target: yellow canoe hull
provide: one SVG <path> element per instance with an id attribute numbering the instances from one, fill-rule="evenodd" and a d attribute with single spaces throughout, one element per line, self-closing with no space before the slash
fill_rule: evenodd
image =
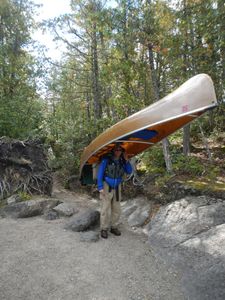
<path id="1" fill-rule="evenodd" d="M 120 142 L 130 158 L 142 152 L 163 139 L 201 115 L 210 108 L 217 106 L 217 101 L 213 83 L 210 77 L 205 74 L 200 74 L 191 78 L 170 94 L 146 108 L 124 119 L 111 127 L 97 137 L 85 148 L 81 157 L 80 170 L 80 175 L 85 164 L 91 165 L 98 162 L 102 156 L 111 151 L 116 142 Z"/>

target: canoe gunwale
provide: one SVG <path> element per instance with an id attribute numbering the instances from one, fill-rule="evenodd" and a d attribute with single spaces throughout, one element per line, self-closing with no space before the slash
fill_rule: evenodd
<path id="1" fill-rule="evenodd" d="M 152 142 L 148 142 L 137 140 L 123 140 L 119 139 L 121 140 L 115 140 L 115 143 L 125 142 L 128 143 L 135 143 L 146 144 L 151 145 L 156 144 Z"/>
<path id="2" fill-rule="evenodd" d="M 81 175 L 83 167 L 88 161 L 91 157 L 101 149 L 105 147 L 110 144 L 112 144 L 118 142 L 123 142 L 123 140 L 121 140 L 129 134 L 130 135 L 131 135 L 136 132 L 139 131 L 165 123 L 170 121 L 178 119 L 183 117 L 188 116 L 192 117 L 194 119 L 198 117 L 199 117 L 199 115 L 195 115 L 195 113 L 203 112 L 207 110 L 211 109 L 219 105 L 217 101 L 213 101 L 213 104 L 208 105 L 197 109 L 186 112 L 183 113 L 151 124 L 149 124 L 134 130 L 126 133 L 120 136 L 119 136 L 115 139 L 113 139 L 102 145 L 93 151 L 85 160 L 85 162 L 83 159 L 80 169 L 80 175 Z M 147 143 L 151 145 L 156 143 L 144 142 L 142 143 Z M 139 142 L 140 144 L 140 141 L 134 141 L 130 140 L 129 142 Z M 86 149 L 90 146 L 92 145 L 90 143 L 89 145 Z M 111 128 L 117 124 L 119 123 L 118 121 L 118 123 L 109 128 Z M 191 119 L 190 123 L 192 121 Z M 96 140 L 98 138 L 97 136 Z M 128 142 L 127 139 L 126 142 Z"/>

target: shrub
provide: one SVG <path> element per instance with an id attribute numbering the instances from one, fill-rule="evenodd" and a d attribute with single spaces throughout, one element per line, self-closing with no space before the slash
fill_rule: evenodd
<path id="1" fill-rule="evenodd" d="M 158 145 L 156 146 L 155 146 L 143 153 L 141 157 L 142 161 L 146 168 L 146 171 L 149 173 L 163 173 L 167 170 L 165 168 L 165 164 L 162 147 Z"/>
<path id="2" fill-rule="evenodd" d="M 32 196 L 31 198 L 31 195 L 23 191 L 19 191 L 18 194 L 20 198 L 22 201 L 26 201 L 31 200 Z"/>
<path id="3" fill-rule="evenodd" d="M 177 155 L 173 157 L 173 168 L 175 172 L 181 173 L 181 172 L 186 174 L 191 175 L 197 176 L 202 174 L 205 170 L 204 166 L 201 161 L 197 158 L 193 156 L 185 156 L 182 154 L 177 154 Z"/>

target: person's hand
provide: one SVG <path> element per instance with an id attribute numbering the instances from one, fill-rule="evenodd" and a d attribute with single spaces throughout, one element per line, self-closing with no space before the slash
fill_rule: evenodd
<path id="1" fill-rule="evenodd" d="M 102 188 L 100 191 L 99 189 L 99 193 L 104 193 L 104 190 Z"/>

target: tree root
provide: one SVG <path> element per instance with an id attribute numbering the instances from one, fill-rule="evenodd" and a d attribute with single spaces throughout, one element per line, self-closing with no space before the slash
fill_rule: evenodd
<path id="1" fill-rule="evenodd" d="M 51 171 L 47 163 L 47 156 L 44 147 L 39 140 L 31 141 L 24 141 L 10 140 L 5 138 L 1 138 L 0 141 L 0 200 L 8 197 L 11 195 L 20 191 L 30 194 L 44 194 L 51 195 L 53 182 L 52 181 Z"/>

